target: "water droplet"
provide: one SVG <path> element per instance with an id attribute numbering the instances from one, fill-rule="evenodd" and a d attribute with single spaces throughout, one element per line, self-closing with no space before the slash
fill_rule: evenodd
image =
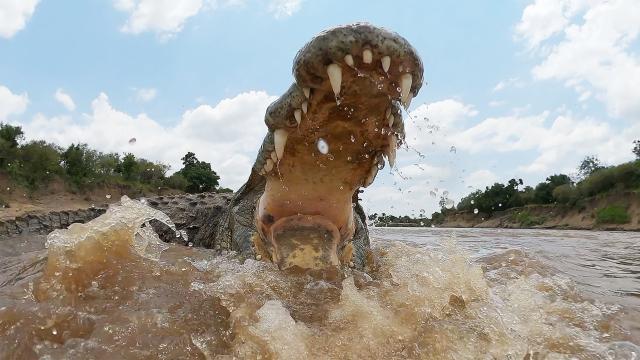
<path id="1" fill-rule="evenodd" d="M 329 160 L 334 160 L 334 156 L 332 154 L 328 154 L 327 157 Z"/>
<path id="2" fill-rule="evenodd" d="M 502 203 L 498 203 L 500 204 L 497 206 L 502 207 Z"/>
<path id="3" fill-rule="evenodd" d="M 53 328 L 52 330 L 52 334 L 55 335 L 57 335 L 57 329 Z"/>
<path id="4" fill-rule="evenodd" d="M 454 201 L 450 199 L 446 199 L 445 202 L 445 207 L 446 207 L 450 209 L 451 209 L 455 206 L 455 202 Z"/>
<path id="5" fill-rule="evenodd" d="M 316 144 L 319 152 L 326 155 L 329 151 L 329 146 L 327 142 L 324 139 L 320 138 L 319 137 Z"/>
<path id="6" fill-rule="evenodd" d="M 473 204 L 476 202 L 473 200 L 471 200 L 470 203 Z"/>
<path id="7" fill-rule="evenodd" d="M 474 210 L 474 214 L 478 214 L 479 213 L 479 209 L 475 208 Z"/>
<path id="8" fill-rule="evenodd" d="M 136 143 L 137 139 L 134 137 L 130 139 L 129 140 L 128 142 L 130 145 L 134 145 Z"/>
<path id="9" fill-rule="evenodd" d="M 450 148 L 450 152 L 452 153 L 456 153 L 457 151 L 456 147 L 455 146 L 451 146 Z"/>
<path id="10" fill-rule="evenodd" d="M 108 199 L 112 198 L 111 197 L 111 194 L 107 194 L 104 196 Z"/>
<path id="11" fill-rule="evenodd" d="M 355 142 L 355 136 L 353 135 L 352 134 L 350 138 L 351 142 Z"/>

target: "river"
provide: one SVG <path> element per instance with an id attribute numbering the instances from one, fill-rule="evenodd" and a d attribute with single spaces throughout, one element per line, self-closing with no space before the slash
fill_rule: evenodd
<path id="1" fill-rule="evenodd" d="M 25 237 L 0 240 L 0 359 L 302 359 L 360 359 L 365 358 L 416 359 L 638 359 L 640 339 L 640 233 L 577 231 L 480 229 L 378 228 L 370 229 L 378 265 L 366 273 L 347 269 L 339 277 L 321 277 L 279 271 L 271 264 L 252 260 L 240 261 L 232 253 L 216 256 L 212 251 L 161 243 L 145 225 L 152 217 L 168 222 L 167 218 L 141 204 L 129 202 L 86 225 L 77 225 L 46 237 Z"/>

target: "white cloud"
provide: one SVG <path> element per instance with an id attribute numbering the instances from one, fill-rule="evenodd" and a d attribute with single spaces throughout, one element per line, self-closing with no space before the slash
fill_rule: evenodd
<path id="1" fill-rule="evenodd" d="M 70 111 L 74 111 L 76 107 L 76 106 L 71 96 L 63 91 L 61 88 L 58 88 L 54 94 L 54 98 L 68 110 Z"/>
<path id="2" fill-rule="evenodd" d="M 296 12 L 300 10 L 302 2 L 302 0 L 271 0 L 269 7 L 269 12 L 273 14 L 275 18 L 283 18 L 291 16 Z"/>
<path id="3" fill-rule="evenodd" d="M 469 128 L 463 130 L 452 136 L 451 139 L 457 148 L 474 153 L 482 151 L 507 152 L 511 151 L 532 149 L 536 144 L 540 142 L 544 131 L 544 123 L 548 115 L 547 112 L 539 115 L 526 117 L 510 116 L 492 118 L 488 118 L 481 122 Z"/>
<path id="4" fill-rule="evenodd" d="M 0 37 L 9 38 L 13 37 L 16 33 L 24 28 L 27 22 L 33 14 L 39 1 L 40 0 L 4 0 L 0 2 Z"/>
<path id="5" fill-rule="evenodd" d="M 495 174 L 489 170 L 484 169 L 478 170 L 471 173 L 465 178 L 465 182 L 467 185 L 477 189 L 483 189 L 487 186 L 491 186 L 499 180 L 496 174 Z"/>
<path id="6" fill-rule="evenodd" d="M 636 0 L 611 0 L 607 1 L 585 0 L 537 0 L 525 9 L 523 17 L 516 30 L 518 37 L 527 41 L 531 49 L 538 49 L 543 61 L 532 70 L 534 78 L 540 80 L 562 80 L 566 86 L 574 89 L 583 101 L 592 96 L 604 103 L 612 116 L 640 118 L 640 58 L 632 49 L 632 45 L 637 39 L 640 32 L 640 3 Z M 554 33 L 560 35 L 560 42 L 555 42 L 551 40 Z"/>
<path id="7" fill-rule="evenodd" d="M 409 118 L 405 119 L 405 131 L 407 135 L 407 141 L 409 145 L 421 151 L 425 151 L 432 146 L 432 142 L 445 146 L 443 140 L 459 127 L 461 122 L 475 116 L 479 113 L 473 107 L 455 99 L 446 99 L 439 101 L 422 105 L 412 111 Z"/>
<path id="8" fill-rule="evenodd" d="M 92 112 L 84 115 L 81 121 L 68 116 L 48 118 L 43 115 L 36 115 L 32 121 L 22 124 L 28 139 L 45 139 L 64 146 L 74 143 L 83 142 L 103 152 L 131 152 L 137 156 L 171 165 L 173 170 L 181 169 L 181 158 L 187 151 L 192 151 L 202 160 L 212 163 L 212 167 L 221 177 L 221 185 L 238 189 L 247 178 L 262 140 L 267 130 L 263 123 L 265 108 L 276 98 L 261 91 L 252 91 L 239 94 L 233 98 L 223 100 L 214 106 L 201 105 L 184 113 L 178 123 L 173 126 L 163 126 L 143 113 L 134 116 L 113 108 L 106 94 L 100 94 L 91 104 Z M 128 139 L 136 137 L 136 145 L 129 145 Z"/>
<path id="9" fill-rule="evenodd" d="M 247 5 L 247 0 L 121 0 L 113 0 L 113 5 L 117 10 L 128 13 L 129 17 L 125 24 L 121 27 L 121 31 L 128 33 L 137 34 L 148 32 L 155 32 L 161 40 L 169 39 L 183 30 L 186 22 L 191 18 L 208 9 L 211 10 L 220 8 L 242 7 Z M 302 0 L 269 0 L 266 4 L 266 10 L 276 18 L 283 18 L 291 16 L 301 8 Z"/>
<path id="10" fill-rule="evenodd" d="M 23 113 L 26 109 L 29 102 L 28 97 L 26 93 L 19 95 L 12 93 L 11 90 L 4 86 L 0 85 L 0 121 L 6 121 L 10 115 Z"/>
<path id="11" fill-rule="evenodd" d="M 137 101 L 142 102 L 149 102 L 153 100 L 157 95 L 157 89 L 153 88 L 138 88 L 140 89 L 135 89 L 135 96 Z"/>
<path id="12" fill-rule="evenodd" d="M 497 84 L 496 84 L 492 90 L 493 92 L 497 92 L 509 87 L 522 87 L 523 85 L 522 81 L 519 78 L 516 77 L 501 81 Z"/>
<path id="13" fill-rule="evenodd" d="M 412 178 L 417 177 L 427 177 L 431 179 L 438 180 L 445 179 L 449 177 L 452 171 L 449 168 L 436 166 L 430 164 L 422 163 L 416 163 L 401 167 L 398 170 L 403 176 Z"/>
<path id="14" fill-rule="evenodd" d="M 496 154 L 519 152 L 537 156 L 532 163 L 520 166 L 517 170 L 529 173 L 545 174 L 556 171 L 570 172 L 581 159 L 588 154 L 595 154 L 607 163 L 616 164 L 632 159 L 631 146 L 633 140 L 640 138 L 640 123 L 622 130 L 616 130 L 608 122 L 585 118 L 577 118 L 567 112 L 552 118 L 548 111 L 537 115 L 524 116 L 518 115 L 487 118 L 469 128 L 461 129 L 449 137 L 449 141 L 455 145 L 457 149 L 471 153 L 488 153 L 495 157 L 502 156 Z"/>
<path id="15" fill-rule="evenodd" d="M 119 10 L 129 13 L 129 18 L 121 30 L 128 33 L 138 34 L 149 31 L 157 33 L 163 38 L 168 38 L 182 30 L 187 19 L 199 13 L 204 5 L 203 0 L 114 0 L 114 7 Z"/>

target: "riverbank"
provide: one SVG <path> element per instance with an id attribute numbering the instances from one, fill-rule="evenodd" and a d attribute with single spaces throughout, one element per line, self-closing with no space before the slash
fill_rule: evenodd
<path id="1" fill-rule="evenodd" d="M 579 203 L 571 206 L 558 204 L 538 205 L 529 205 L 496 212 L 490 215 L 486 214 L 461 211 L 450 212 L 445 215 L 443 222 L 435 225 L 439 227 L 464 228 L 535 228 L 585 230 L 640 231 L 640 194 L 629 191 L 610 194 L 605 194 L 585 199 Z"/>

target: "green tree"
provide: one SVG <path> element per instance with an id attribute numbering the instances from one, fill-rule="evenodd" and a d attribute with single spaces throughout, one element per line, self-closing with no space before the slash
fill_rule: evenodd
<path id="1" fill-rule="evenodd" d="M 122 158 L 121 168 L 121 172 L 125 180 L 131 181 L 136 180 L 138 173 L 138 162 L 133 154 L 128 153 Z"/>
<path id="2" fill-rule="evenodd" d="M 121 162 L 120 155 L 116 153 L 109 153 L 105 154 L 103 153 L 99 153 L 97 158 L 96 167 L 96 172 L 101 176 L 112 176 L 116 174 L 120 170 Z"/>
<path id="3" fill-rule="evenodd" d="M 192 152 L 188 152 L 181 160 L 183 161 L 183 168 L 178 173 L 186 179 L 188 183 L 186 191 L 190 193 L 196 193 L 210 191 L 214 190 L 219 185 L 218 181 L 219 177 L 216 172 L 211 169 L 210 163 L 204 162 L 197 159 L 196 155 Z"/>
<path id="4" fill-rule="evenodd" d="M 23 183 L 31 192 L 50 181 L 55 174 L 59 174 L 62 170 L 60 166 L 60 149 L 55 145 L 46 143 L 45 141 L 32 141 L 20 147 L 19 155 L 12 167 L 11 173 L 19 181 Z"/>
<path id="5" fill-rule="evenodd" d="M 586 156 L 581 162 L 578 168 L 578 175 L 583 179 L 591 175 L 597 171 L 604 168 L 601 164 L 601 162 L 598 157 L 594 156 Z"/>
<path id="6" fill-rule="evenodd" d="M 96 178 L 96 171 L 97 153 L 89 148 L 87 144 L 72 144 L 62 153 L 61 158 L 63 162 L 63 166 L 66 174 L 72 183 L 79 186 L 84 185 L 92 181 Z"/>
<path id="7" fill-rule="evenodd" d="M 20 141 L 24 138 L 24 134 L 21 127 L 17 126 L 13 126 L 8 124 L 0 123 L 0 168 L 6 169 L 11 160 L 16 159 L 17 153 L 17 149 Z"/>
<path id="8" fill-rule="evenodd" d="M 564 174 L 556 174 L 546 178 L 546 181 L 537 185 L 534 191 L 534 202 L 540 204 L 549 204 L 554 202 L 554 198 L 553 193 L 556 188 L 562 185 L 568 184 L 572 184 L 570 177 Z"/>
<path id="9" fill-rule="evenodd" d="M 638 160 L 640 160 L 640 140 L 636 140 L 633 142 L 634 146 L 634 147 L 632 151 L 635 155 Z"/>

